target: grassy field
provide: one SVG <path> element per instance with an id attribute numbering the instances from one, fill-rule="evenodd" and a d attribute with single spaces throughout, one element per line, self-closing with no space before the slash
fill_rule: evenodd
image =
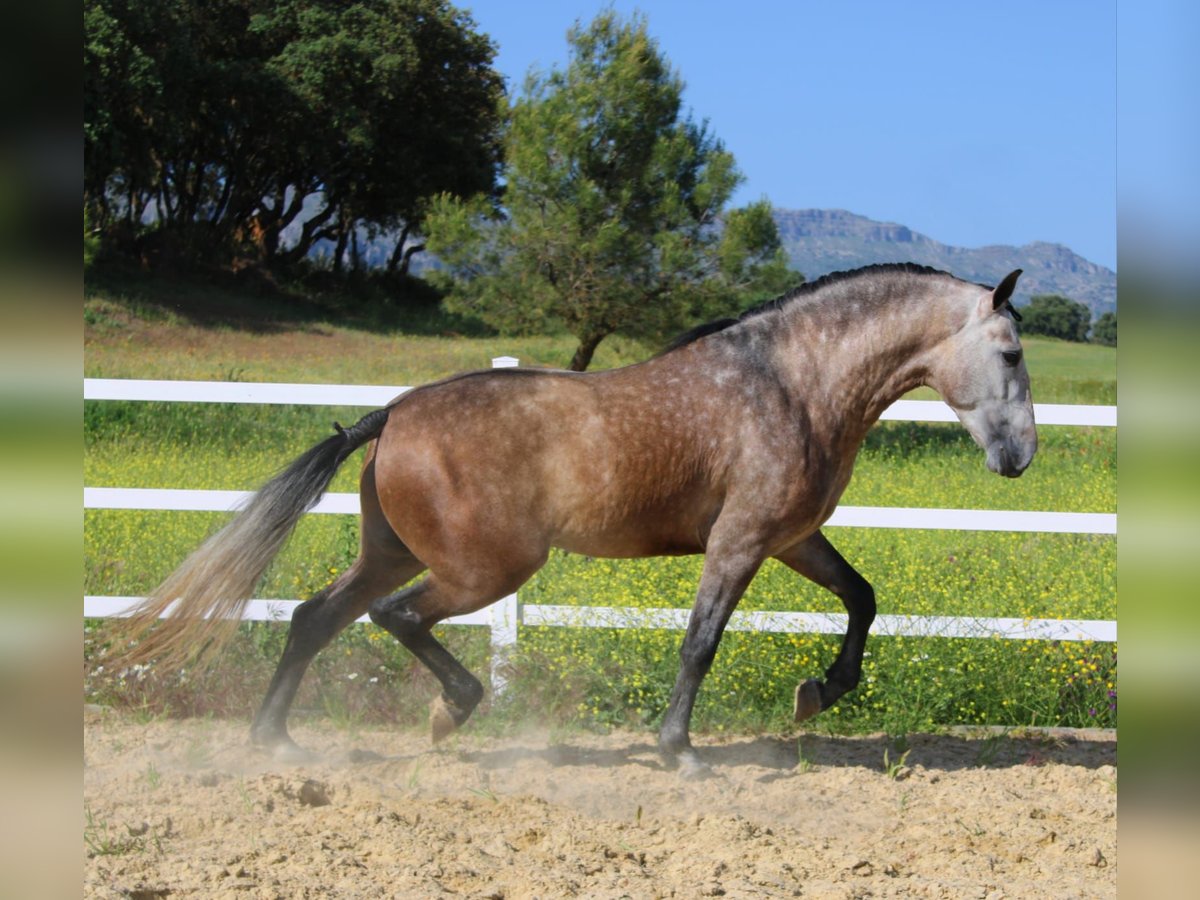
<path id="1" fill-rule="evenodd" d="M 432 311 L 367 316 L 316 304 L 289 306 L 226 286 L 164 283 L 126 277 L 90 282 L 85 305 L 85 372 L 87 376 L 412 385 L 513 354 L 525 364 L 562 366 L 573 349 L 569 337 L 498 338 Z M 1114 724 L 1116 720 L 1116 647 L 1030 642 L 874 637 L 862 687 L 818 722 L 834 730 L 884 730 L 896 734 L 953 724 Z M 1115 619 L 1115 540 L 1110 537 L 835 528 L 828 535 L 875 586 L 883 613 Z M 93 402 L 85 404 L 84 484 L 94 486 L 250 489 L 357 411 L 328 408 Z M 844 504 L 1113 512 L 1116 505 L 1116 437 L 1113 429 L 1042 428 L 1038 460 L 1016 482 L 988 474 L 978 450 L 959 426 L 888 423 L 875 429 L 863 450 Z M 494 721 L 529 713 L 581 724 L 656 724 L 674 677 L 679 634 L 668 630 L 524 629 L 513 672 L 514 698 Z M 728 634 L 696 709 L 699 728 L 785 728 L 795 682 L 820 673 L 837 650 L 828 636 Z M 351 628 L 320 658 L 300 700 L 301 709 L 341 717 L 421 719 L 431 684 L 378 628 Z M 222 518 L 204 513 L 89 511 L 85 515 L 85 590 L 91 594 L 139 594 L 153 588 Z M 247 625 L 219 677 L 193 673 L 190 680 L 98 671 L 103 637 L 89 631 L 88 689 L 93 697 L 183 712 L 250 712 L 282 644 L 283 626 Z M 557 553 L 524 590 L 525 602 L 689 607 L 701 565 L 697 558 L 613 562 Z M 353 560 L 358 529 L 352 516 L 312 516 L 304 521 L 257 595 L 303 598 Z M 1115 403 L 1115 355 L 1112 349 L 1027 339 L 1035 396 L 1040 402 Z M 836 599 L 770 563 L 751 586 L 742 608 L 837 611 Z M 449 639 L 478 672 L 486 668 L 486 635 L 475 629 L 451 629 Z M 653 351 L 629 340 L 602 344 L 597 366 L 631 363 Z M 354 491 L 356 466 L 346 464 L 332 490 Z"/>
<path id="2" fill-rule="evenodd" d="M 461 371 L 487 367 L 495 356 L 516 356 L 525 366 L 566 367 L 575 348 L 567 335 L 495 337 L 478 324 L 430 310 L 382 312 L 368 318 L 342 306 L 289 305 L 276 298 L 263 299 L 225 285 L 209 286 L 186 282 L 166 283 L 127 275 L 90 281 L 85 294 L 85 376 L 90 377 L 413 385 Z M 1024 344 L 1038 402 L 1114 404 L 1116 400 L 1116 349 L 1028 337 Z M 659 348 L 615 336 L 600 344 L 592 368 L 599 369 L 638 362 Z M 932 391 L 913 396 L 933 398 Z"/>

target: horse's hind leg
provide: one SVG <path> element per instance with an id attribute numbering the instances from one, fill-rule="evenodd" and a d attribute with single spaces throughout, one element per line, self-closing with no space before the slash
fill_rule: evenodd
<path id="1" fill-rule="evenodd" d="M 410 556 L 405 561 L 389 560 L 385 566 L 364 554 L 333 583 L 296 608 L 292 617 L 285 647 L 251 730 L 251 739 L 254 744 L 269 749 L 280 758 L 301 757 L 305 754 L 289 737 L 286 727 L 287 715 L 303 677 L 313 658 L 342 630 L 366 611 L 370 601 L 420 573 L 424 566 Z"/>
<path id="2" fill-rule="evenodd" d="M 869 628 L 875 617 L 876 607 L 874 589 L 840 554 L 819 531 L 802 542 L 775 557 L 807 578 L 836 594 L 843 602 L 848 614 L 848 625 L 839 654 L 833 664 L 826 670 L 824 683 L 811 678 L 796 688 L 795 721 L 802 721 L 829 707 L 839 698 L 857 686 L 861 677 L 862 661 Z"/>
<path id="3" fill-rule="evenodd" d="M 451 616 L 473 612 L 494 602 L 519 587 L 544 561 L 544 557 L 516 572 L 511 566 L 503 575 L 469 584 L 432 574 L 423 581 L 371 603 L 369 613 L 372 620 L 392 634 L 438 678 L 443 691 L 431 704 L 431 734 L 435 743 L 464 723 L 484 696 L 483 685 L 431 633 L 432 626 Z"/>
<path id="4" fill-rule="evenodd" d="M 252 743 L 270 749 L 279 757 L 303 757 L 304 753 L 289 737 L 286 727 L 287 715 L 306 670 L 314 657 L 342 630 L 365 612 L 371 601 L 386 594 L 419 574 L 425 567 L 397 537 L 382 514 L 375 489 L 373 447 L 368 453 L 360 481 L 360 495 L 362 510 L 360 556 L 349 569 L 322 591 L 296 608 L 291 619 L 286 645 L 251 730 Z"/>

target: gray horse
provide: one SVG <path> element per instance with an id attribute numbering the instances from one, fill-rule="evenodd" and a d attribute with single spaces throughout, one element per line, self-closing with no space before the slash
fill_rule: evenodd
<path id="1" fill-rule="evenodd" d="M 705 771 L 688 738 L 692 707 L 731 613 L 764 560 L 774 558 L 842 598 L 849 615 L 842 648 L 822 680 L 810 679 L 796 688 L 796 720 L 817 714 L 857 685 L 875 603 L 873 589 L 820 532 L 849 482 L 859 446 L 882 412 L 906 392 L 925 384 L 940 393 L 984 452 L 990 471 L 1015 478 L 1031 463 L 1037 443 L 1030 388 L 1010 300 L 1019 269 L 993 289 L 912 264 L 875 266 L 825 277 L 738 317 L 701 326 L 646 363 L 595 373 L 516 369 L 468 373 L 417 388 L 316 445 L 263 487 L 231 523 L 208 540 L 126 622 L 140 641 L 128 657 L 171 664 L 227 638 L 259 579 L 303 513 L 324 493 L 338 467 L 356 448 L 369 443 L 361 478 L 361 555 L 345 573 L 294 612 L 284 653 L 252 728 L 252 741 L 284 756 L 302 753 L 287 734 L 286 715 L 309 662 L 337 633 L 365 611 L 435 673 L 443 689 L 431 706 L 431 728 L 435 742 L 465 721 L 483 697 L 483 686 L 430 633 L 434 624 L 479 609 L 516 590 L 545 563 L 552 547 L 604 558 L 703 553 L 703 572 L 681 651 L 681 666 L 659 734 L 662 755 L 689 775 Z M 401 590 L 396 589 L 426 570 L 427 577 Z"/>

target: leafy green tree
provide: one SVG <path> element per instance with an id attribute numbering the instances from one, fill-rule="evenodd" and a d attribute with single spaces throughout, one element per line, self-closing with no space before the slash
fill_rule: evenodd
<path id="1" fill-rule="evenodd" d="M 420 229 L 428 198 L 444 191 L 465 194 L 494 191 L 499 162 L 503 83 L 492 67 L 494 48 L 466 14 L 440 0 L 85 0 L 84 94 L 85 202 L 91 220 L 105 234 L 151 232 L 192 252 L 205 248 L 264 261 L 302 258 L 317 240 L 343 238 L 363 226 L 401 235 L 394 265 L 403 268 L 414 249 L 403 242 Z M 287 248 L 283 236 L 290 225 L 294 238 Z"/>
<path id="2" fill-rule="evenodd" d="M 1021 329 L 1023 333 L 1048 336 L 1075 342 L 1086 342 L 1090 324 L 1090 312 L 1087 306 L 1059 295 L 1034 295 L 1027 306 L 1021 309 L 1022 322 Z"/>
<path id="3" fill-rule="evenodd" d="M 408 237 L 419 233 L 429 198 L 443 192 L 462 195 L 494 191 L 500 159 L 503 90 L 501 78 L 490 68 L 494 50 L 488 38 L 474 33 L 472 20 L 441 0 L 378 0 L 341 7 L 296 0 L 271 6 L 258 20 L 259 32 L 270 35 L 278 50 L 267 62 L 268 70 L 291 85 L 303 104 L 292 146 L 304 146 L 315 162 L 323 204 L 308 220 L 290 256 L 300 258 L 320 236 L 345 242 L 359 222 L 399 236 L 388 268 L 403 270 L 420 244 L 407 244 Z M 287 209 L 287 195 L 278 194 L 271 210 Z"/>
<path id="4" fill-rule="evenodd" d="M 1097 318 L 1092 327 L 1091 342 L 1108 346 L 1117 346 L 1117 314 L 1113 312 L 1106 312 Z"/>
<path id="5" fill-rule="evenodd" d="M 570 57 L 566 69 L 531 75 L 510 111 L 505 143 L 505 192 L 498 210 L 485 198 L 462 201 L 446 195 L 437 200 L 425 222 L 430 248 L 445 265 L 452 307 L 475 314 L 506 331 L 545 329 L 547 319 L 561 323 L 579 342 L 569 367 L 586 370 L 600 341 L 617 332 L 640 337 L 660 337 L 702 317 L 728 314 L 766 292 L 797 280 L 788 268 L 767 201 L 726 212 L 726 205 L 741 180 L 732 155 L 701 125 L 681 113 L 683 83 L 649 34 L 643 17 L 626 22 L 611 10 L 602 13 L 587 27 L 578 24 L 569 31 Z"/>

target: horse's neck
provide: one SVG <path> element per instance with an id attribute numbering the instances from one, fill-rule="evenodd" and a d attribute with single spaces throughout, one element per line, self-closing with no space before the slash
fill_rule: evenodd
<path id="1" fill-rule="evenodd" d="M 906 296 L 890 302 L 856 308 L 853 294 L 831 299 L 831 305 L 780 310 L 780 373 L 795 399 L 811 408 L 820 404 L 837 423 L 829 423 L 852 440 L 861 440 L 883 411 L 906 392 L 921 385 L 927 375 L 930 355 L 936 352 L 938 345 L 961 327 L 961 303 L 943 285 L 932 284 L 926 293 Z"/>

